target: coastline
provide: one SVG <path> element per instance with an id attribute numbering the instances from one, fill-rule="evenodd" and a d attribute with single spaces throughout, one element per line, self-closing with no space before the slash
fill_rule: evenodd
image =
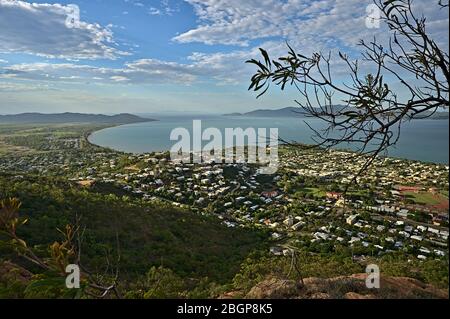
<path id="1" fill-rule="evenodd" d="M 91 131 L 86 137 L 87 142 L 94 146 L 109 149 L 127 154 L 142 154 L 156 152 L 166 152 L 170 150 L 170 146 L 166 140 L 160 139 L 170 133 L 170 127 L 185 127 L 190 131 L 190 119 L 184 119 L 178 122 L 164 121 L 163 125 L 159 125 L 150 127 L 139 127 L 137 132 L 128 132 L 124 133 L 113 130 L 101 136 L 99 141 L 94 141 L 93 134 L 108 129 L 112 129 L 128 125 L 138 124 L 140 123 L 130 123 L 114 125 Z M 390 148 L 389 154 L 380 157 L 413 162 L 419 162 L 447 166 L 450 164 L 447 155 L 443 155 L 442 150 L 445 151 L 440 142 L 432 144 L 429 148 L 425 138 L 423 138 L 416 144 L 415 140 L 412 148 L 410 140 L 406 134 L 404 139 L 410 142 L 408 144 Z M 222 123 L 217 118 L 213 118 L 205 127 L 218 127 L 220 130 L 223 123 L 228 124 L 226 116 Z M 298 141 L 298 145 L 311 146 L 315 144 L 302 140 L 306 133 L 298 131 L 304 135 L 299 135 Z M 357 151 L 343 146 L 335 149 L 337 150 L 352 153 L 357 153 Z M 246 127 L 252 123 L 233 123 L 239 127 Z M 424 130 L 424 134 L 430 127 L 422 127 L 417 130 Z M 285 141 L 296 141 L 296 138 L 284 138 Z M 442 129 L 438 129 L 433 134 L 441 134 Z M 284 137 L 293 132 L 288 131 L 283 134 Z M 280 129 L 283 129 L 284 121 L 282 124 L 278 123 Z M 140 131 L 148 129 L 148 133 L 144 134 Z M 269 124 L 263 122 L 261 127 Z M 435 141 L 438 139 L 434 138 L 429 141 Z M 280 142 L 280 146 L 286 144 Z M 431 120 L 435 122 L 439 120 Z M 145 139 L 147 135 L 148 140 Z"/>
<path id="2" fill-rule="evenodd" d="M 157 122 L 160 120 L 152 119 L 147 120 L 149 121 L 145 121 L 130 123 L 112 123 L 109 125 L 99 128 L 94 128 L 90 130 L 83 134 L 84 141 L 90 146 L 92 147 L 104 149 L 120 153 L 127 154 L 129 153 L 127 152 L 126 152 L 118 150 L 108 147 L 96 144 L 90 141 L 90 138 L 93 134 L 101 131 L 107 129 L 118 127 L 135 124 L 144 123 Z"/>
<path id="3" fill-rule="evenodd" d="M 103 128 L 99 130 L 90 132 L 85 139 L 88 144 L 93 147 L 106 150 L 112 152 L 116 152 L 121 154 L 138 155 L 157 153 L 162 153 L 169 152 L 169 149 L 165 150 L 142 152 L 131 152 L 123 151 L 109 147 L 96 144 L 88 140 L 92 133 L 94 133 L 103 130 Z M 435 162 L 416 159 L 411 159 L 393 156 L 379 156 L 380 158 L 384 158 L 414 163 L 420 163 L 431 164 L 439 166 L 443 166 L 445 167 L 450 165 L 447 163 Z M 296 148 L 294 147 L 300 148 L 302 147 L 311 148 L 316 145 L 308 144 L 304 144 L 300 143 L 294 146 L 287 143 L 282 143 L 278 145 L 282 148 Z M 334 149 L 334 151 L 338 151 L 348 153 L 356 154 L 357 152 L 347 149 Z M 113 128 L 112 127 L 108 127 L 104 129 Z M 366 156 L 362 154 L 358 156 Z"/>
<path id="4" fill-rule="evenodd" d="M 88 146 L 95 148 L 103 149 L 111 151 L 120 152 L 120 151 L 110 148 L 92 143 L 90 140 L 91 135 L 96 132 L 98 132 L 104 129 L 116 127 L 122 125 L 110 125 L 112 126 L 108 126 L 101 128 L 95 128 L 84 133 L 83 136 L 84 142 L 87 143 Z"/>

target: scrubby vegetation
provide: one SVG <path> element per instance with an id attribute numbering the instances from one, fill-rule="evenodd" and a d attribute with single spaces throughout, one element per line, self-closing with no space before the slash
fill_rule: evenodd
<path id="1" fill-rule="evenodd" d="M 83 281 L 84 290 L 69 290 L 65 288 L 65 273 L 54 266 L 55 249 L 63 247 L 65 242 L 66 225 L 78 225 L 83 241 L 75 243 L 72 254 L 65 254 L 67 264 L 79 250 L 83 266 L 100 281 L 112 280 L 117 272 L 117 288 L 120 292 L 119 297 L 130 298 L 213 298 L 230 291 L 236 291 L 236 297 L 245 296 L 255 285 L 273 275 L 295 281 L 309 277 L 326 278 L 365 272 L 365 264 L 372 261 L 378 263 L 386 275 L 412 277 L 439 287 L 448 286 L 448 278 L 443 261 L 431 260 L 416 265 L 399 255 L 391 255 L 361 263 L 354 262 L 345 251 L 340 254 L 302 252 L 297 255 L 298 270 L 293 270 L 290 257 L 275 257 L 268 254 L 266 235 L 262 232 L 245 229 L 227 228 L 216 219 L 158 204 L 149 205 L 133 198 L 97 193 L 94 188 L 85 189 L 54 178 L 50 179 L 39 177 L 16 178 L 6 175 L 0 177 L 0 198 L 20 198 L 15 230 L 19 239 L 11 239 L 5 231 L 5 220 L 8 207 L 12 205 L 10 200 L 3 201 L 1 206 L 2 222 L 2 234 L 0 238 L 0 298 L 89 298 L 94 296 L 88 293 L 89 278 Z M 27 253 L 16 248 L 23 244 L 49 267 L 40 267 L 26 258 Z M 107 297 L 118 297 L 112 294 Z"/>
<path id="2" fill-rule="evenodd" d="M 224 166 L 222 182 L 231 187 L 217 198 L 208 199 L 210 191 L 217 189 L 202 184 L 201 177 L 192 179 L 193 186 L 202 189 L 195 194 L 185 181 L 203 172 L 201 168 L 179 167 L 167 162 L 167 154 L 146 154 L 134 156 L 94 146 L 88 143 L 86 135 L 96 127 L 92 125 L 42 125 L 0 128 L 0 146 L 7 145 L 6 153 L 0 157 L 0 212 L 3 223 L 0 227 L 0 298 L 195 298 L 246 297 L 254 287 L 271 277 L 296 283 L 307 277 L 330 278 L 364 273 L 367 264 L 377 263 L 385 276 L 414 278 L 437 287 L 448 287 L 448 257 L 435 255 L 433 243 L 424 240 L 420 245 L 387 231 L 403 231 L 406 226 L 393 224 L 399 219 L 394 215 L 376 216 L 358 207 L 359 203 L 377 206 L 376 197 L 402 201 L 391 197 L 391 188 L 376 188 L 376 181 L 367 181 L 367 187 L 348 191 L 347 198 L 356 206 L 351 210 L 339 209 L 335 199 L 329 199 L 329 192 L 344 192 L 343 185 L 334 179 L 298 174 L 299 169 L 315 169 L 319 175 L 330 160 L 335 170 L 336 154 L 306 152 L 300 157 L 284 148 L 280 149 L 289 167 L 280 171 L 279 176 L 257 176 L 252 179 L 252 167 L 245 171 L 240 167 Z M 408 176 L 424 170 L 425 191 L 433 185 L 430 181 L 439 173 L 438 192 L 449 183 L 445 169 L 398 161 L 395 165 L 389 161 L 383 172 L 402 171 Z M 82 290 L 65 289 L 65 266 L 69 263 L 82 264 Z M 408 214 L 409 222 L 435 222 L 432 215 L 425 213 L 417 205 Z M 284 221 L 290 216 L 303 221 L 303 226 L 295 232 Z M 346 216 L 357 210 L 362 225 L 347 225 Z M 330 296 L 343 297 L 352 288 L 336 287 Z M 275 189 L 279 199 L 273 198 L 267 204 L 261 195 Z M 416 258 L 427 246 L 431 253 L 425 261 Z M 363 246 L 363 241 L 348 243 L 357 234 L 371 242 Z M 405 245 L 397 248 L 387 240 L 390 235 Z M 331 240 L 317 240 L 318 231 L 329 234 Z M 247 200 L 262 207 L 256 210 L 245 204 Z M 292 265 L 291 250 L 296 251 L 296 267 Z M 223 187 L 214 176 L 210 181 L 219 188 Z M 207 198 L 206 204 L 197 204 L 199 197 Z M 257 189 L 241 188 L 249 183 Z M 449 225 L 442 219 L 440 229 Z M 341 167 L 348 169 L 347 162 L 341 162 Z M 399 184 L 410 184 L 401 177 Z M 208 167 L 211 174 L 218 167 Z M 382 253 L 374 245 L 383 246 Z M 377 226 L 383 226 L 384 232 L 380 232 Z"/>
<path id="3" fill-rule="evenodd" d="M 47 259 L 50 245 L 62 238 L 58 229 L 64 229 L 65 225 L 79 223 L 83 228 L 83 242 L 79 248 L 82 253 L 82 262 L 92 272 L 98 274 L 107 274 L 117 266 L 120 270 L 120 279 L 125 286 L 136 287 L 155 280 L 155 276 L 169 276 L 192 283 L 185 289 L 196 290 L 196 282 L 204 286 L 228 283 L 239 269 L 241 262 L 253 251 L 266 248 L 263 242 L 265 235 L 260 232 L 228 228 L 216 219 L 161 205 L 149 205 L 130 198 L 92 192 L 55 179 L 48 180 L 41 177 L 19 179 L 0 177 L 0 198 L 19 198 L 21 202 L 20 215 L 23 220 L 27 219 L 27 223 L 17 229 L 18 238 L 23 238 L 39 257 Z M 7 236 L 2 235 L 1 257 L 3 261 L 8 260 L 29 270 L 36 275 L 42 270 L 17 257 L 16 252 L 12 249 Z M 163 292 L 156 291 L 142 294 L 141 297 L 151 297 L 166 296 Z M 171 285 L 163 285 L 162 289 L 170 289 Z M 52 291 L 57 295 L 60 291 Z M 51 283 L 61 283 L 59 280 Z M 137 286 L 133 282 L 140 282 Z"/>

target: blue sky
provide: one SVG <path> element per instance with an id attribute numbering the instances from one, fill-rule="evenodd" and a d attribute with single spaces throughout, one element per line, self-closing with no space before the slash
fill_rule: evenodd
<path id="1" fill-rule="evenodd" d="M 249 58 L 258 57 L 258 47 L 265 47 L 273 56 L 286 53 L 286 41 L 307 55 L 319 50 L 344 51 L 356 57 L 359 51 L 356 45 L 359 39 L 377 37 L 382 40 L 388 37 L 387 28 L 369 29 L 365 26 L 366 9 L 372 0 L 108 0 L 36 1 L 0 0 L 0 113 L 39 112 L 58 112 L 67 111 L 105 113 L 132 112 L 137 113 L 154 112 L 200 112 L 205 113 L 244 112 L 259 108 L 276 108 L 295 105 L 293 100 L 298 97 L 292 89 L 282 94 L 275 90 L 257 101 L 254 94 L 246 90 L 254 68 L 243 63 Z M 417 1 L 417 8 L 430 19 L 430 31 L 448 49 L 448 12 L 426 4 L 435 0 Z M 76 4 L 80 10 L 80 23 L 74 28 L 68 27 L 66 22 L 70 4 Z M 335 67 L 339 79 L 345 80 L 345 69 L 338 62 Z"/>

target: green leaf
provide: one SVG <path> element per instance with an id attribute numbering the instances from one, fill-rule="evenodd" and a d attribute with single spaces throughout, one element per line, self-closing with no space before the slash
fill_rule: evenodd
<path id="1" fill-rule="evenodd" d="M 269 88 L 269 85 L 267 85 L 266 89 L 261 93 L 257 96 L 257 100 L 259 98 L 267 92 Z"/>
<path id="2" fill-rule="evenodd" d="M 265 49 L 260 48 L 259 50 L 260 50 L 265 60 L 266 66 L 270 66 L 271 64 L 269 56 L 267 52 L 268 51 L 263 50 Z"/>

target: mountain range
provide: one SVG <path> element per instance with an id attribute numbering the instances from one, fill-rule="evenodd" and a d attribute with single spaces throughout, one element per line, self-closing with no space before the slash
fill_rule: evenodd
<path id="1" fill-rule="evenodd" d="M 157 121 L 153 119 L 140 117 L 132 114 L 125 113 L 114 115 L 92 114 L 70 113 L 51 114 L 35 113 L 21 113 L 23 114 L 7 115 L 0 115 L 0 123 L 13 124 L 40 123 L 50 124 L 67 123 L 94 123 L 117 124 L 129 124 L 133 123 Z"/>
<path id="2" fill-rule="evenodd" d="M 287 107 L 273 110 L 267 109 L 260 109 L 245 113 L 234 113 L 224 114 L 224 116 L 230 116 L 253 117 L 305 117 L 304 111 L 299 107 Z M 423 118 L 436 119 L 449 119 L 449 112 L 439 112 L 433 113 L 429 112 L 425 112 L 422 114 L 417 116 L 417 119 Z M 338 111 L 346 106 L 341 105 L 332 106 Z M 351 112 L 351 107 L 347 110 Z"/>
<path id="3" fill-rule="evenodd" d="M 236 113 L 224 114 L 224 116 L 233 116 L 256 117 L 303 117 L 305 116 L 301 114 L 302 110 L 300 108 L 296 107 L 287 107 L 275 110 L 261 109 L 245 113 Z"/>

